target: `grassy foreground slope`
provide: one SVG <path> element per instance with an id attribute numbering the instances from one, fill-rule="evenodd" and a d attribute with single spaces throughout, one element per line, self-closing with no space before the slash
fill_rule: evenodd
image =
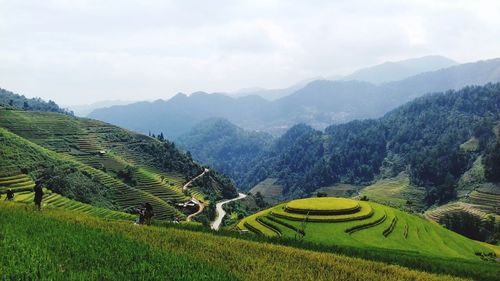
<path id="1" fill-rule="evenodd" d="M 51 209 L 47 209 L 41 213 L 32 213 L 16 204 L 0 203 L 0 246 L 0 264 L 3 279 L 60 280 L 98 279 L 103 280 L 248 280 L 444 280 L 466 280 L 453 277 L 436 275 L 407 269 L 402 267 L 326 253 L 321 253 L 265 243 L 260 243 L 173 228 L 146 227 L 134 226 L 129 223 L 106 221 L 86 215 L 77 215 L 73 212 Z"/>
<path id="2" fill-rule="evenodd" d="M 238 225 L 239 228 L 270 236 L 296 237 L 298 232 L 303 232 L 305 241 L 329 245 L 336 245 L 358 247 L 381 248 L 410 252 L 421 255 L 460 258 L 475 260 L 480 260 L 479 254 L 489 254 L 493 251 L 477 242 L 455 233 L 425 219 L 381 204 L 345 199 L 336 199 L 349 202 L 340 206 L 350 206 L 357 201 L 361 208 L 355 212 L 346 207 L 345 213 L 338 213 L 339 207 L 332 208 L 338 214 L 317 214 L 313 213 L 319 208 L 313 204 L 319 200 L 333 200 L 329 197 L 321 198 L 301 199 L 278 205 L 243 219 Z M 298 211 L 291 207 L 302 206 L 302 210 Z M 308 201 L 311 205 L 307 206 Z"/>
<path id="3" fill-rule="evenodd" d="M 48 211 L 49 215 L 38 213 L 29 213 L 17 207 L 0 203 L 0 276 L 0 280 L 238 280 L 234 275 L 204 261 L 186 255 L 164 251 L 151 246 L 146 243 L 128 238 L 118 232 L 107 232 L 80 224 L 53 218 L 61 213 L 54 211 Z"/>

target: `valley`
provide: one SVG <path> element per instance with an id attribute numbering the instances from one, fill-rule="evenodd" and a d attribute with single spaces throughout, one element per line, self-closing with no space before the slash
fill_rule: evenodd
<path id="1" fill-rule="evenodd" d="M 500 1 L 415 1 L 380 0 L 366 1 L 115 1 L 65 1 L 1 0 L 0 5 L 0 207 L 0 281 L 202 281 L 500 281 L 500 47 Z"/>
<path id="2" fill-rule="evenodd" d="M 332 280 L 333 273 L 342 281 L 361 266 L 366 267 L 363 277 L 372 280 L 392 279 L 433 280 L 495 280 L 499 272 L 495 262 L 498 246 L 480 243 L 453 232 L 432 221 L 454 223 L 449 217 L 458 209 L 479 216 L 486 222 L 497 211 L 496 184 L 491 182 L 490 151 L 484 148 L 485 143 L 494 148 L 494 133 L 488 137 L 478 134 L 474 143 L 467 134 L 457 141 L 461 150 L 473 154 L 470 168 L 459 176 L 461 202 L 442 205 L 428 209 L 424 216 L 416 213 L 427 209 L 428 189 L 415 183 L 411 170 L 400 170 L 402 159 L 394 155 L 386 156 L 380 168 L 384 176 L 372 181 L 318 181 L 318 185 L 304 185 L 311 198 L 289 201 L 291 197 L 307 194 L 293 192 L 294 188 L 282 176 L 297 180 L 298 171 L 286 167 L 281 174 L 268 174 L 271 161 L 265 159 L 268 155 L 281 156 L 300 147 L 295 142 L 307 144 L 308 149 L 320 151 L 336 151 L 325 142 L 343 135 L 342 129 L 332 128 L 325 132 L 329 137 L 302 124 L 274 141 L 265 134 L 249 134 L 225 121 L 213 120 L 199 132 L 197 141 L 202 141 L 211 149 L 220 149 L 220 153 L 204 152 L 214 156 L 214 167 L 198 164 L 188 152 L 180 151 L 175 144 L 160 137 L 146 136 L 96 120 L 75 117 L 63 112 L 24 111 L 8 106 L 0 109 L 0 139 L 2 145 L 0 167 L 0 197 L 12 190 L 14 200 L 0 199 L 1 237 L 9 237 L 31 224 L 56 236 L 61 232 L 72 233 L 72 237 L 62 236 L 73 245 L 88 243 L 87 238 L 110 241 L 99 249 L 110 252 L 117 242 L 126 246 L 115 254 L 121 263 L 111 263 L 109 255 L 104 255 L 105 262 L 79 269 L 75 259 L 63 263 L 63 267 L 74 271 L 74 278 L 93 278 L 106 272 L 109 280 L 122 280 L 126 274 L 149 274 L 154 281 L 167 273 L 174 280 L 191 275 L 184 270 L 189 267 L 201 274 L 192 279 L 251 280 L 293 278 Z M 230 162 L 223 170 L 239 167 L 240 171 L 228 172 L 234 177 L 254 171 L 267 171 L 259 175 L 265 179 L 252 188 L 250 195 L 239 193 L 231 180 L 217 171 L 217 163 L 225 158 L 225 146 L 241 143 L 239 147 L 233 150 Z M 18 272 L 9 267 L 5 274 L 11 278 L 31 278 L 42 259 L 65 259 L 67 253 L 58 245 L 37 255 L 28 271 Z M 134 249 L 134 255 L 148 255 L 148 263 L 143 266 L 142 271 L 122 269 L 127 249 Z M 149 227 L 133 225 L 138 209 L 147 202 L 153 206 L 154 218 Z M 210 126 L 227 127 L 233 139 L 225 141 L 225 145 L 213 146 L 205 134 L 214 134 Z M 44 182 L 44 194 L 41 213 L 35 213 L 33 207 L 35 179 Z M 314 164 L 314 159 L 299 151 L 276 163 L 302 158 L 299 168 Z M 357 130 L 370 133 L 373 120 L 348 130 L 352 142 Z M 245 217 L 234 211 L 246 208 L 246 204 L 257 204 L 257 212 Z M 81 257 L 88 256 L 86 264 L 91 264 L 95 253 L 74 248 Z M 33 248 L 33 242 L 21 235 L 19 247 Z M 57 276 L 57 268 L 47 267 L 45 276 Z M 24 254 L 18 254 L 14 262 L 19 265 L 26 263 Z M 496 86 L 487 86 L 484 92 L 496 95 Z M 229 221 L 224 208 L 232 203 Z M 486 130 L 497 132 L 497 128 L 487 123 Z M 166 262 L 174 265 L 166 269 L 161 264 Z M 232 225 L 223 225 L 237 218 L 238 222 Z M 248 266 L 259 268 L 249 272 Z M 16 246 L 8 251 L 20 251 Z M 301 257 L 299 267 L 295 257 Z"/>

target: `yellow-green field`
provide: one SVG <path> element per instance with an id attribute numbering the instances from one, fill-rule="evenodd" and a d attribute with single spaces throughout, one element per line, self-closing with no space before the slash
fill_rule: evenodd
<path id="1" fill-rule="evenodd" d="M 492 250 L 476 242 L 444 228 L 437 224 L 415 215 L 393 208 L 373 202 L 356 201 L 361 208 L 357 212 L 346 214 L 316 215 L 306 215 L 287 210 L 286 206 L 290 205 L 294 206 L 298 205 L 305 209 L 327 208 L 327 202 L 331 202 L 331 208 L 337 210 L 336 199 L 312 198 L 293 201 L 273 207 L 243 219 L 237 226 L 241 229 L 247 229 L 256 233 L 270 236 L 295 237 L 302 236 L 297 234 L 304 232 L 303 240 L 326 245 L 337 245 L 359 247 L 372 247 L 408 251 L 425 255 L 450 257 L 479 260 L 477 253 L 491 253 Z M 351 203 L 344 205 L 346 208 L 353 205 Z M 323 201 L 321 205 L 316 203 Z"/>
<path id="2" fill-rule="evenodd" d="M 408 175 L 403 172 L 393 178 L 383 179 L 379 180 L 372 184 L 360 190 L 359 195 L 362 196 L 366 196 L 369 200 L 396 207 L 404 207 L 406 208 L 420 210 L 424 208 L 425 189 L 410 185 L 410 181 Z"/>
<path id="3" fill-rule="evenodd" d="M 286 204 L 285 209 L 290 212 L 301 213 L 309 213 L 313 214 L 318 213 L 328 213 L 343 214 L 359 210 L 360 206 L 358 202 L 354 200 L 344 198 L 324 197 L 322 198 L 311 198 L 294 200 Z"/>
<path id="4" fill-rule="evenodd" d="M 323 253 L 272 244 L 255 242 L 174 228 L 149 227 L 135 226 L 129 223 L 105 220 L 69 211 L 47 209 L 40 213 L 34 213 L 12 204 L 0 203 L 1 240 L 0 263 L 3 276 L 8 279 L 93 280 L 101 278 L 108 280 L 305 280 L 379 280 L 387 281 L 396 280 L 467 280 L 454 277 L 431 274 L 409 269 L 403 267 L 327 253 Z"/>

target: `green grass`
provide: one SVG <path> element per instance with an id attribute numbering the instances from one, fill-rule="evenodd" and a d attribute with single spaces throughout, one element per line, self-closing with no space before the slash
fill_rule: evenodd
<path id="1" fill-rule="evenodd" d="M 360 201 L 361 211 L 350 215 L 308 216 L 290 213 L 284 209 L 282 204 L 255 214 L 242 220 L 237 226 L 242 229 L 248 228 L 244 225 L 249 225 L 260 230 L 266 236 L 271 230 L 265 230 L 266 226 L 260 223 L 256 219 L 262 216 L 273 216 L 289 225 L 299 229 L 304 229 L 305 233 L 304 240 L 309 242 L 329 245 L 376 248 L 381 248 L 413 252 L 423 255 L 459 258 L 475 260 L 480 260 L 476 252 L 487 253 L 492 251 L 479 243 L 444 228 L 437 224 L 415 215 L 390 207 L 372 202 L 366 202 Z M 356 217 L 356 215 L 368 209 L 372 212 L 371 216 L 356 220 L 338 221 L 334 220 L 346 216 Z M 277 224 L 278 229 L 286 236 L 293 238 L 287 231 L 285 226 Z M 314 217 L 321 217 L 322 220 L 314 221 Z M 361 228 L 360 230 L 349 232 L 353 228 Z M 298 216 L 303 216 L 301 221 Z M 296 233 L 292 231 L 293 236 Z M 308 221 L 304 222 L 307 217 Z"/>
<path id="2" fill-rule="evenodd" d="M 397 177 L 393 178 L 379 180 L 373 184 L 361 189 L 359 193 L 360 196 L 367 196 L 369 200 L 400 208 L 404 207 L 420 211 L 425 207 L 423 203 L 425 196 L 425 189 L 416 187 L 410 185 L 410 181 L 408 175 L 404 173 L 400 173 Z M 407 204 L 409 200 L 412 204 Z"/>
<path id="3" fill-rule="evenodd" d="M 82 203 L 74 200 L 69 199 L 60 195 L 49 190 L 44 190 L 44 196 L 42 202 L 42 208 L 53 208 L 73 211 L 98 217 L 106 219 L 134 221 L 138 216 L 122 212 L 115 211 L 105 208 L 101 208 L 95 207 L 91 205 Z M 34 200 L 34 192 L 20 192 L 15 194 L 14 201 L 27 204 L 32 204 Z"/>
<path id="4" fill-rule="evenodd" d="M 359 210 L 360 206 L 358 202 L 354 200 L 350 199 L 343 198 L 325 197 L 320 198 L 309 198 L 294 200 L 286 204 L 286 208 L 289 212 L 307 214 L 325 213 L 338 214 L 343 214 L 348 213 Z"/>
<path id="5" fill-rule="evenodd" d="M 187 254 L 174 253 L 157 249 L 142 241 L 137 241 L 118 232 L 110 232 L 48 217 L 41 213 L 31 213 L 4 206 L 0 208 L 0 274 L 0 280 L 178 280 L 239 280 L 236 276 L 209 263 L 198 259 Z"/>
<path id="6" fill-rule="evenodd" d="M 321 222 L 338 222 L 359 220 L 363 220 L 369 218 L 373 215 L 373 210 L 369 203 L 363 202 L 359 202 L 359 211 L 350 214 L 328 215 L 314 215 L 302 214 L 288 211 L 286 208 L 286 204 L 281 204 L 271 209 L 271 214 L 277 217 L 295 221 Z"/>
<path id="7" fill-rule="evenodd" d="M 0 222 L 2 226 L 0 230 L 0 263 L 4 279 L 57 280 L 151 280 L 261 280 L 460 280 L 465 280 L 454 277 L 431 274 L 392 265 L 329 253 L 325 253 L 265 243 L 249 241 L 207 233 L 190 231 L 172 227 L 167 228 L 134 226 L 129 223 L 108 221 L 84 215 L 77 215 L 73 212 L 49 209 L 40 213 L 27 211 L 12 204 L 2 203 L 0 207 Z"/>
<path id="8" fill-rule="evenodd" d="M 31 178 L 27 175 L 23 174 L 22 174 L 17 175 L 4 177 L 0 177 L 0 194 L 6 193 L 8 189 L 10 189 L 15 192 L 19 192 L 31 190 L 33 189 L 35 184 Z"/>
<path id="9" fill-rule="evenodd" d="M 471 168 L 462 175 L 458 182 L 457 191 L 457 198 L 464 198 L 481 183 L 486 182 L 484 167 L 482 163 L 482 156 L 479 156 L 474 162 Z"/>

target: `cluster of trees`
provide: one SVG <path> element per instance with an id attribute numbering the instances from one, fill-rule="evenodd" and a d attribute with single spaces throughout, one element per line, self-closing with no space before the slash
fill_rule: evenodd
<path id="1" fill-rule="evenodd" d="M 135 146 L 136 151 L 152 162 L 156 166 L 162 170 L 169 172 L 176 172 L 184 175 L 186 180 L 187 181 L 203 172 L 204 168 L 205 168 L 194 161 L 189 153 L 184 153 L 178 149 L 174 143 L 164 139 L 165 140 L 153 141 L 144 140 Z M 204 182 L 199 185 L 208 194 L 213 194 L 215 190 L 220 190 L 222 198 L 231 198 L 237 196 L 237 191 L 232 181 L 225 176 L 211 169 L 209 174 L 201 179 Z"/>
<path id="2" fill-rule="evenodd" d="M 39 98 L 27 98 L 23 95 L 19 95 L 11 92 L 4 89 L 0 88 L 0 107 L 4 107 L 11 108 L 20 109 L 28 111 L 35 111 L 56 112 L 73 115 L 72 112 L 65 109 L 59 107 L 54 101 L 50 100 L 47 102 Z"/>
<path id="3" fill-rule="evenodd" d="M 113 195 L 111 191 L 103 185 L 90 174 L 80 170 L 76 167 L 68 164 L 54 163 L 31 174 L 36 179 L 41 180 L 43 185 L 49 188 L 53 191 L 71 199 L 101 207 L 116 209 L 113 203 Z"/>
<path id="4" fill-rule="evenodd" d="M 269 147 L 273 139 L 270 134 L 259 132 L 249 132 L 242 129 L 231 123 L 225 119 L 215 118 L 205 120 L 196 126 L 191 130 L 177 139 L 180 147 L 192 154 L 195 159 L 212 167 L 236 180 L 240 179 L 250 167 L 249 164 L 253 160 L 265 150 Z M 236 182 L 238 185 L 242 182 Z"/>
<path id="5" fill-rule="evenodd" d="M 500 127 L 497 127 L 497 137 L 495 143 L 491 142 L 486 150 L 484 160 L 485 172 L 485 176 L 489 181 L 496 182 L 500 182 Z"/>
<path id="6" fill-rule="evenodd" d="M 381 176 L 390 176 L 407 170 L 412 184 L 427 187 L 427 204 L 442 203 L 453 199 L 458 179 L 468 169 L 479 155 L 485 155 L 483 164 L 490 180 L 498 180 L 499 160 L 500 149 L 493 130 L 500 117 L 500 84 L 489 84 L 482 87 L 467 87 L 459 91 L 431 94 L 417 99 L 390 112 L 380 119 L 355 121 L 340 125 L 334 125 L 321 132 L 303 124 L 294 126 L 261 155 L 253 160 L 250 165 L 251 169 L 242 177 L 235 180 L 245 188 L 249 188 L 267 177 L 276 177 L 285 188 L 284 192 L 291 197 L 310 195 L 316 188 L 337 183 L 366 184 Z M 478 149 L 470 151 L 461 150 L 460 145 L 473 137 L 479 141 Z"/>
<path id="7" fill-rule="evenodd" d="M 449 229 L 475 240 L 484 241 L 496 245 L 500 239 L 500 222 L 496 221 L 493 216 L 488 216 L 485 220 L 475 215 L 463 211 L 461 212 L 455 212 L 446 214 L 440 219 L 440 223 Z"/>

